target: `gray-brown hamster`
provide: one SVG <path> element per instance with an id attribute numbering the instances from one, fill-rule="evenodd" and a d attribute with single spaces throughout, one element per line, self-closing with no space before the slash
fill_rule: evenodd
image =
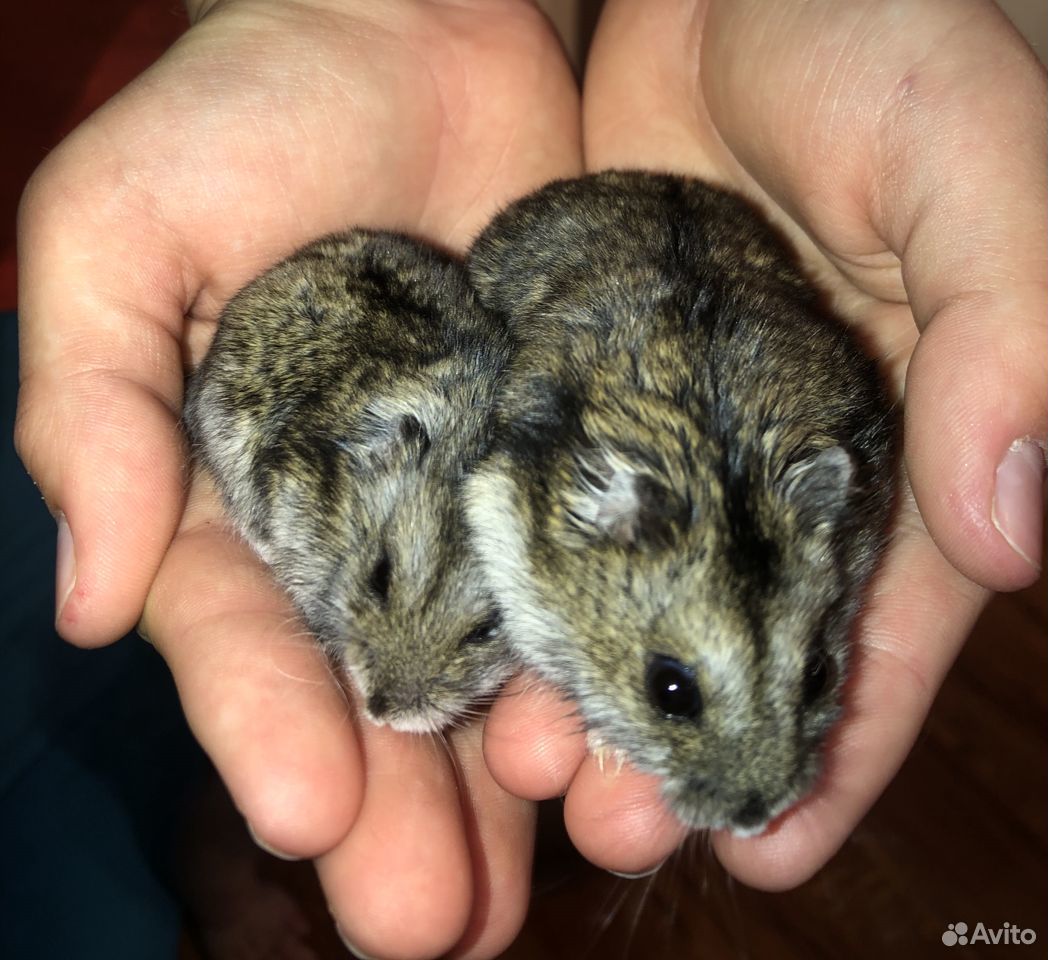
<path id="1" fill-rule="evenodd" d="M 467 484 L 467 514 L 517 655 L 573 698 L 594 744 L 622 752 L 639 768 L 660 776 L 668 803 L 685 824 L 755 834 L 809 789 L 818 772 L 821 744 L 836 715 L 848 657 L 848 635 L 862 592 L 885 542 L 892 498 L 896 420 L 874 367 L 845 327 L 828 316 L 767 223 L 740 199 L 688 178 L 637 172 L 609 172 L 551 184 L 505 209 L 477 239 L 467 264 L 484 305 L 505 315 L 520 342 L 502 391 L 495 451 Z"/>
<path id="2" fill-rule="evenodd" d="M 405 731 L 435 731 L 496 690 L 512 666 L 497 612 L 468 539 L 458 488 L 491 442 L 493 396 L 509 356 L 505 325 L 479 306 L 461 265 L 416 241 L 396 234 L 358 230 L 311 243 L 246 286 L 226 305 L 209 353 L 190 380 L 184 418 L 197 456 L 215 477 L 235 524 L 292 596 L 312 631 L 355 680 L 370 719 Z"/>

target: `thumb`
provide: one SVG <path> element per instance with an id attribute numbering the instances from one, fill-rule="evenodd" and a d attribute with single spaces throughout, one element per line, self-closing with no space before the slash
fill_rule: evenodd
<path id="1" fill-rule="evenodd" d="M 56 627 L 66 640 L 86 646 L 107 642 L 126 633 L 139 618 L 147 592 L 182 511 L 184 453 L 177 423 L 182 391 L 181 330 L 184 298 L 178 260 L 166 254 L 137 198 L 112 167 L 80 163 L 75 140 L 72 148 L 60 148 L 33 178 L 23 198 L 19 226 L 20 388 L 15 437 L 18 451 L 59 522 L 59 555 L 56 576 Z"/>
<path id="2" fill-rule="evenodd" d="M 910 76 L 912 87 L 892 119 L 887 161 L 902 187 L 893 198 L 882 192 L 883 228 L 901 258 L 905 285 L 921 333 L 907 371 L 905 395 L 906 464 L 920 512 L 940 550 L 966 577 L 993 589 L 1014 589 L 1033 582 L 1041 565 L 1048 393 L 1046 271 L 1048 252 L 1044 215 L 1048 200 L 1045 177 L 1045 74 L 1017 35 L 1007 44 L 985 45 L 981 30 L 964 34 L 968 50 L 946 52 Z"/>

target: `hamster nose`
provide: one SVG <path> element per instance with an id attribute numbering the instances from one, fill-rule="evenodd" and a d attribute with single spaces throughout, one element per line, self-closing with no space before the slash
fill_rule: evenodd
<path id="1" fill-rule="evenodd" d="M 367 711 L 374 720 L 379 721 L 382 719 L 389 709 L 389 700 L 385 693 L 379 692 L 373 692 L 367 701 Z"/>
<path id="2" fill-rule="evenodd" d="M 735 826 L 745 829 L 756 826 L 764 822 L 768 816 L 768 806 L 763 796 L 755 791 L 748 794 L 742 806 L 735 813 L 732 819 Z"/>

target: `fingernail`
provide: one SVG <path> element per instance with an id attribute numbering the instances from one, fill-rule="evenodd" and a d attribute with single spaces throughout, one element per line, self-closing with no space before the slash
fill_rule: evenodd
<path id="1" fill-rule="evenodd" d="M 1041 546 L 1044 504 L 1045 450 L 1028 437 L 1012 443 L 996 470 L 996 482 L 992 511 L 992 522 L 1014 551 L 1039 571 L 1041 564 Z"/>
<path id="2" fill-rule="evenodd" d="M 66 604 L 75 586 L 76 574 L 75 556 L 71 532 L 64 514 L 58 513 L 56 518 L 58 526 L 57 537 L 55 590 L 56 608 L 55 620 L 56 624 L 60 621 Z"/>
<path id="3" fill-rule="evenodd" d="M 637 873 L 628 873 L 609 870 L 607 872 L 617 877 L 628 880 L 634 880 L 652 876 L 660 870 L 666 861 L 661 861 L 653 867 L 645 871 Z"/>
<path id="4" fill-rule="evenodd" d="M 266 852 L 279 859 L 289 862 L 295 862 L 302 858 L 277 850 L 261 840 L 250 822 L 245 821 L 250 835 L 256 845 Z"/>
<path id="5" fill-rule="evenodd" d="M 375 957 L 362 951 L 351 942 L 342 930 L 336 923 L 335 927 L 338 935 L 346 948 L 359 960 L 378 960 Z"/>

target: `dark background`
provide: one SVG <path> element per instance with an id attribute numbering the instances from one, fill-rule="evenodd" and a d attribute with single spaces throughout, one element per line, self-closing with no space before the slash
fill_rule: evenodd
<path id="1" fill-rule="evenodd" d="M 0 112 L 4 129 L 0 159 L 0 311 L 16 308 L 14 223 L 19 197 L 29 176 L 50 149 L 91 112 L 155 60 L 188 25 L 180 0 L 34 0 L 30 3 L 5 0 L 0 6 Z"/>

